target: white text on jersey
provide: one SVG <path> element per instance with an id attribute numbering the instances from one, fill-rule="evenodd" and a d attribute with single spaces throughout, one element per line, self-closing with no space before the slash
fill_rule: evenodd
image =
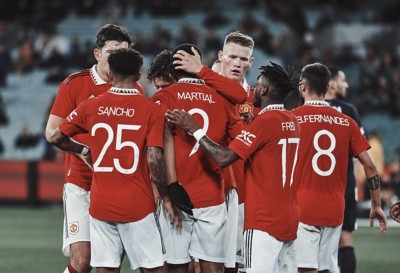
<path id="1" fill-rule="evenodd" d="M 101 115 L 105 115 L 110 116 L 110 115 L 117 116 L 122 116 L 133 117 L 135 112 L 133 108 L 115 107 L 107 107 L 101 106 L 98 108 L 98 112 L 97 114 L 101 116 Z"/>
<path id="2" fill-rule="evenodd" d="M 281 123 L 282 129 L 282 131 L 286 131 L 284 130 L 291 131 L 295 131 L 295 123 L 293 122 L 283 122 Z"/>
<path id="3" fill-rule="evenodd" d="M 198 92 L 185 92 L 179 93 L 178 91 L 178 99 L 182 100 L 186 100 L 188 99 L 192 101 L 195 100 L 205 101 L 211 104 L 215 103 L 213 100 L 212 95 L 210 94 L 206 94 Z"/>
<path id="4" fill-rule="evenodd" d="M 345 126 L 349 126 L 349 121 L 347 118 L 343 118 L 335 116 L 324 115 L 320 114 L 315 114 L 317 115 L 311 115 L 297 116 L 297 118 L 300 124 L 305 123 L 321 123 L 323 122 L 333 124 L 341 125 Z"/>
<path id="5" fill-rule="evenodd" d="M 257 137 L 253 134 L 244 130 L 240 131 L 242 132 L 241 134 L 236 136 L 236 140 L 237 139 L 241 141 L 248 146 L 249 146 L 253 143 L 252 140 L 254 138 L 256 138 Z"/>

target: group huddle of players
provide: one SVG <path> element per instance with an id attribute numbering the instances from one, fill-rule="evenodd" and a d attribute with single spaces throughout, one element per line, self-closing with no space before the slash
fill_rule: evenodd
<path id="1" fill-rule="evenodd" d="M 358 158 L 364 167 L 371 194 L 371 227 L 376 216 L 379 220 L 381 232 L 386 233 L 386 218 L 380 206 L 380 181 L 373 162 L 367 151 L 370 147 L 355 121 L 329 105 L 324 99 L 332 76 L 326 65 L 318 63 L 306 65 L 301 71 L 300 78 L 273 62 L 261 67 L 255 88 L 251 88 L 244 78 L 252 64 L 253 38 L 239 32 L 232 32 L 226 36 L 223 47 L 212 69 L 201 64 L 201 51 L 196 45 L 182 44 L 171 51 L 165 50 L 154 58 L 147 75 L 158 91 L 150 99 L 145 97 L 138 82 L 143 61 L 141 54 L 132 48 L 128 32 L 120 26 L 108 24 L 98 30 L 94 53 L 97 63 L 92 68 L 70 75 L 61 84 L 46 127 L 46 137 L 50 143 L 67 152 L 65 156 L 64 216 L 63 253 L 71 258 L 65 272 L 90 272 L 93 266 L 97 272 L 119 272 L 123 255 L 128 257 L 132 269 L 140 268 L 141 272 L 189 272 L 194 260 L 202 272 L 228 272 L 240 270 L 248 272 L 336 272 L 340 237 L 344 218 L 349 153 Z"/>

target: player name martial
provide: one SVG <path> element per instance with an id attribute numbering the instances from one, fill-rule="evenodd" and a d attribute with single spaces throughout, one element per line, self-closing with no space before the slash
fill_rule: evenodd
<path id="1" fill-rule="evenodd" d="M 133 108 L 115 107 L 108 107 L 100 106 L 98 109 L 98 115 L 117 116 L 122 116 L 133 117 L 134 115 L 135 110 Z"/>
<path id="2" fill-rule="evenodd" d="M 181 100 L 192 100 L 190 101 L 196 100 L 205 101 L 211 104 L 215 103 L 213 100 L 212 95 L 210 94 L 206 94 L 198 92 L 181 92 L 183 93 L 178 92 L 178 99 Z"/>
<path id="3" fill-rule="evenodd" d="M 345 126 L 349 126 L 349 119 L 345 118 L 334 116 L 319 114 L 316 114 L 312 115 L 305 115 L 297 116 L 298 121 L 300 124 L 305 123 L 323 123 L 321 122 L 327 123 L 341 125 Z"/>

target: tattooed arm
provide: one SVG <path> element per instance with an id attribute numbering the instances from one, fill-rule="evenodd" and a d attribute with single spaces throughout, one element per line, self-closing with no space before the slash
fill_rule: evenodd
<path id="1" fill-rule="evenodd" d="M 163 153 L 161 148 L 159 147 L 147 147 L 147 161 L 151 179 L 155 184 L 158 190 L 161 197 L 163 198 L 168 195 L 167 186 L 167 179 L 164 158 Z"/>
<path id="2" fill-rule="evenodd" d="M 216 143 L 209 139 L 207 135 L 202 130 L 198 125 L 190 114 L 184 111 L 180 110 L 168 110 L 166 114 L 167 121 L 181 128 L 187 132 L 195 137 L 199 142 L 201 146 L 217 164 L 221 167 L 225 167 L 231 164 L 236 161 L 240 157 L 238 155 L 228 148 L 220 145 Z"/>
<path id="3" fill-rule="evenodd" d="M 170 198 L 168 194 L 166 170 L 165 165 L 163 153 L 161 147 L 147 147 L 147 159 L 150 176 L 151 179 L 156 186 L 160 195 L 163 200 L 163 204 L 165 208 L 169 213 L 170 217 L 171 224 L 175 223 L 175 227 L 180 230 L 182 226 L 182 220 L 179 214 L 175 210 L 173 206 Z"/>

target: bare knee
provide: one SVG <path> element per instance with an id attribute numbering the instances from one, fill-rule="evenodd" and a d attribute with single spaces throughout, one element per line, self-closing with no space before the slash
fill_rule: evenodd
<path id="1" fill-rule="evenodd" d="M 90 262 L 91 253 L 90 252 L 90 242 L 79 242 L 71 244 L 70 249 L 70 263 L 75 270 L 80 273 L 90 273 L 91 269 Z"/>

